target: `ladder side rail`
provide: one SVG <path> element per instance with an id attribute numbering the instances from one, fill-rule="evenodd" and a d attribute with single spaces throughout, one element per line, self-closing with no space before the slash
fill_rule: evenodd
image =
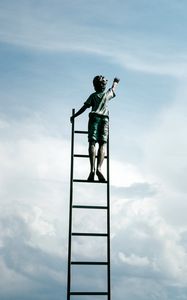
<path id="1" fill-rule="evenodd" d="M 70 300 L 71 290 L 71 242 L 72 224 L 72 213 L 73 195 L 73 178 L 74 160 L 74 118 L 72 121 L 71 141 L 71 162 L 70 181 L 70 195 L 69 214 L 69 227 L 68 246 L 68 266 L 67 283 L 67 300 Z M 75 113 L 75 109 L 72 109 L 72 115 L 76 114 Z"/>
<path id="2" fill-rule="evenodd" d="M 108 296 L 108 300 L 111 300 L 111 279 L 110 272 L 111 274 L 110 256 L 110 171 L 109 150 L 109 136 L 108 134 L 107 149 L 107 205 L 108 209 L 107 218 L 107 263 L 108 261 L 107 270 L 107 280 Z"/>
<path id="3" fill-rule="evenodd" d="M 108 134 L 107 149 L 107 156 L 104 157 L 107 159 L 107 181 L 105 182 L 107 185 L 107 206 L 106 204 L 107 212 L 107 233 L 76 233 L 72 232 L 72 215 L 74 206 L 73 203 L 73 182 L 87 182 L 87 180 L 75 180 L 73 177 L 74 171 L 73 173 L 74 167 L 74 157 L 88 157 L 88 155 L 84 155 L 74 154 L 74 137 L 75 133 L 82 134 L 86 134 L 86 131 L 74 131 L 74 118 L 72 121 L 71 145 L 71 160 L 70 183 L 70 193 L 69 216 L 69 225 L 68 248 L 68 263 L 67 286 L 67 300 L 70 300 L 71 295 L 107 295 L 107 300 L 111 300 L 111 277 L 110 254 L 110 173 L 109 166 L 110 168 L 109 161 L 109 136 Z M 71 264 L 107 264 L 107 292 L 103 293 L 89 292 L 71 292 Z M 107 262 L 89 262 L 85 261 L 77 262 L 71 261 L 72 235 L 97 236 L 106 236 L 107 240 Z M 72 115 L 76 114 L 75 113 L 75 109 L 72 110 Z M 88 207 L 83 207 L 86 208 Z"/>

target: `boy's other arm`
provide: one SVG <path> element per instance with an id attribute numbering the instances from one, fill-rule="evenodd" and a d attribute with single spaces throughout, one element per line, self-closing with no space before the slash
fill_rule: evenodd
<path id="1" fill-rule="evenodd" d="M 74 115 L 70 117 L 70 122 L 72 122 L 74 118 L 78 116 L 84 112 L 88 107 L 84 104 Z"/>
<path id="2" fill-rule="evenodd" d="M 113 91 L 114 92 L 120 80 L 119 78 L 115 77 L 113 81 L 112 87 L 111 87 Z"/>

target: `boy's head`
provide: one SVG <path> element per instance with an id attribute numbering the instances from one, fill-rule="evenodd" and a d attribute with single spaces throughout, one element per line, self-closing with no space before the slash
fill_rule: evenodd
<path id="1" fill-rule="evenodd" d="M 108 81 L 105 77 L 101 75 L 98 75 L 94 77 L 93 82 L 94 88 L 96 92 L 103 92 L 105 90 L 106 86 L 106 85 Z"/>

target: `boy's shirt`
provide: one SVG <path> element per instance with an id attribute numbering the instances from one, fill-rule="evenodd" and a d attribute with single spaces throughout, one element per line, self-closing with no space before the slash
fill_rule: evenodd
<path id="1" fill-rule="evenodd" d="M 111 87 L 108 91 L 99 93 L 96 92 L 91 94 L 87 100 L 86 100 L 84 104 L 89 108 L 90 107 L 92 107 L 91 113 L 100 115 L 104 116 L 108 116 L 109 114 L 108 108 L 107 105 L 108 101 L 115 97 L 115 93 L 113 91 Z"/>

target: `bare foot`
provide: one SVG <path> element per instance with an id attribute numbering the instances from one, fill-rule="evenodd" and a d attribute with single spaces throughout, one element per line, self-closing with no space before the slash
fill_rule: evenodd
<path id="1" fill-rule="evenodd" d="M 97 175 L 100 182 L 106 182 L 106 180 L 102 173 L 98 170 L 96 171 L 96 175 Z"/>
<path id="2" fill-rule="evenodd" d="M 88 177 L 87 181 L 91 182 L 95 181 L 94 180 L 95 173 L 94 172 L 90 172 L 89 176 Z"/>

